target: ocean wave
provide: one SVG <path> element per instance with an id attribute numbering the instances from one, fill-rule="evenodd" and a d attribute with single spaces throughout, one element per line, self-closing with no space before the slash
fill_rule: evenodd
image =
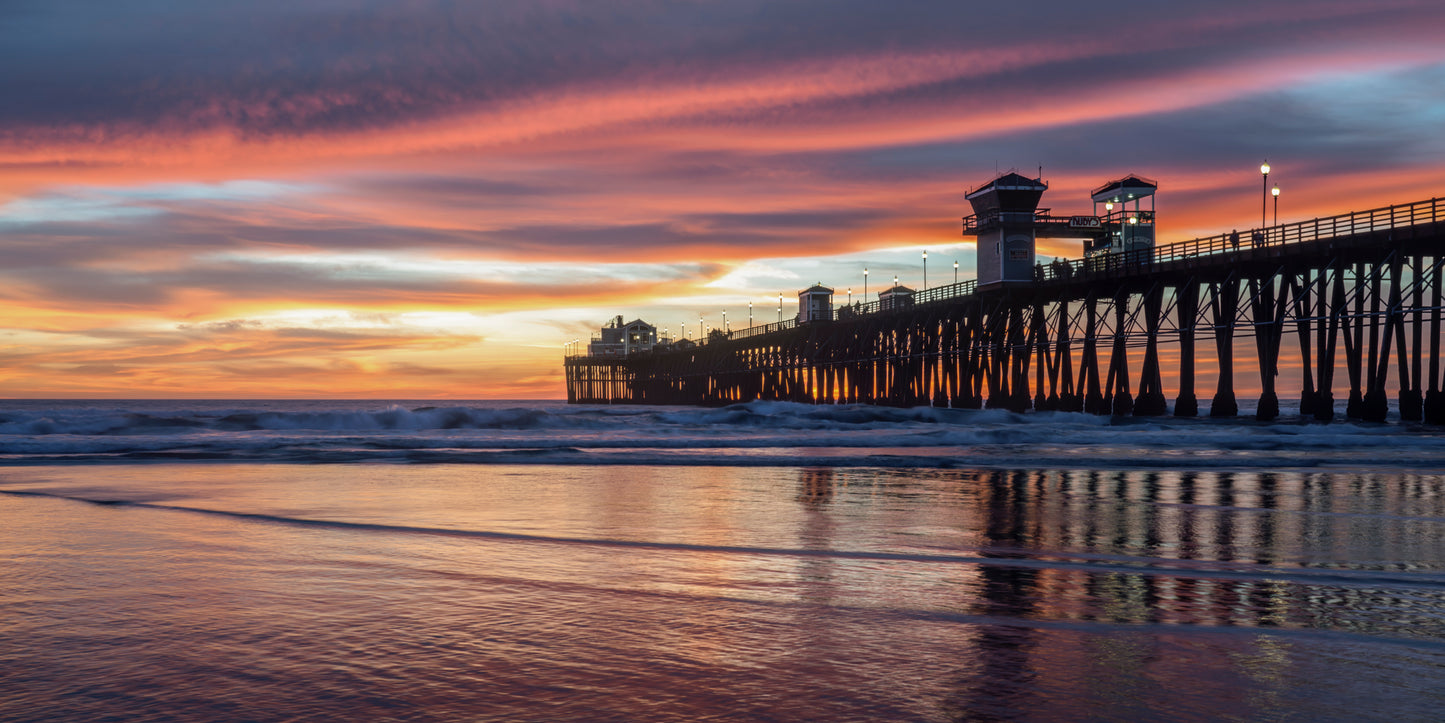
<path id="1" fill-rule="evenodd" d="M 1311 466 L 1323 464 L 1445 467 L 1445 439 L 1439 430 L 1418 425 L 1336 422 L 1324 424 L 1289 418 L 1266 424 L 1243 419 L 1116 418 L 1058 411 L 1020 415 L 1005 411 L 754 402 L 717 408 L 569 406 L 561 403 L 383 404 L 356 402 L 187 403 L 151 402 L 101 405 L 27 403 L 0 411 L 0 464 L 35 464 L 204 460 L 309 462 L 366 461 L 575 464 L 920 466 L 928 467 L 1024 464 L 1051 466 Z"/>
<path id="2" fill-rule="evenodd" d="M 420 407 L 411 409 L 394 405 L 376 410 L 286 411 L 264 410 L 240 410 L 223 413 L 193 411 L 161 416 L 148 413 L 98 409 L 51 410 L 0 414 L 0 434 L 46 435 L 57 434 L 86 435 L 118 435 L 180 433 L 203 429 L 231 432 L 269 430 L 304 430 L 337 432 L 398 430 L 415 431 L 461 429 L 541 429 L 591 427 L 601 423 L 584 415 L 527 407 L 492 409 L 469 407 Z"/>

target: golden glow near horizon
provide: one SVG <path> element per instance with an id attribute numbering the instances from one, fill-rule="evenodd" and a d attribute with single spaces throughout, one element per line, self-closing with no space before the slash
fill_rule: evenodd
<path id="1" fill-rule="evenodd" d="M 758 324 L 787 314 L 793 292 L 816 280 L 842 289 L 875 270 L 921 289 L 928 251 L 955 262 L 959 280 L 973 277 L 973 246 L 957 225 L 970 211 L 962 195 L 1003 168 L 1043 163 L 1054 213 L 1088 210 L 1091 187 L 1134 171 L 1160 180 L 1160 243 L 1255 226 L 1260 216 L 1253 161 L 1274 156 L 1292 184 L 1287 221 L 1445 194 L 1445 150 L 1431 89 L 1445 76 L 1445 53 L 1435 36 L 1445 10 L 1403 1 L 1389 13 L 1318 3 L 1283 3 L 1250 22 L 1182 3 L 1135 27 L 1089 32 L 1096 20 L 1063 2 L 1054 11 L 1080 23 L 1080 31 L 1010 31 L 1018 17 L 997 9 L 998 37 L 960 37 L 943 19 L 989 22 L 979 11 L 942 6 L 915 17 L 858 8 L 814 27 L 759 27 L 717 7 L 672 11 L 673 37 L 631 10 L 564 3 L 544 10 L 507 2 L 459 11 L 425 0 L 389 21 L 320 0 L 263 1 L 229 14 L 206 6 L 183 19 L 159 9 L 77 28 L 65 13 L 41 9 L 0 31 L 0 55 L 13 59 L 0 126 L 0 397 L 345 397 L 560 398 L 562 357 L 616 314 L 694 333 L 700 315 L 737 330 L 744 306 L 759 305 Z M 1041 256 L 1078 257 L 1077 242 L 1040 241 Z M 1173 54 L 1181 63 L 1156 72 L 1128 59 Z M 304 34 L 289 33 L 297 9 L 313 14 Z M 63 99 L 24 92 L 24 87 L 69 88 Z M 568 38 L 584 27 L 606 27 L 613 36 Z M 796 1 L 796 11 L 822 18 L 839 14 Z M 183 60 L 211 45 L 203 68 Z M 258 33 L 234 39 L 237 17 Z M 1117 37 L 1142 37 L 1143 46 L 1120 47 Z"/>

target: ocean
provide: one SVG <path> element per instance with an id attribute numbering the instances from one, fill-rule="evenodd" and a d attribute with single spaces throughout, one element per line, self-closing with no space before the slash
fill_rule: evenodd
<path id="1" fill-rule="evenodd" d="M 721 408 L 569 406 L 559 402 L 193 401 L 7 401 L 0 410 L 0 721 L 506 721 L 1439 720 L 1445 708 L 1445 429 L 1398 423 L 1108 418 L 1077 414 L 750 403 Z"/>

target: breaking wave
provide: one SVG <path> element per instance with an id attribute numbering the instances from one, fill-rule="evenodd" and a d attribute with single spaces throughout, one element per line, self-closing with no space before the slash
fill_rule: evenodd
<path id="1" fill-rule="evenodd" d="M 967 466 L 1130 467 L 1265 467 L 1366 466 L 1430 469 L 1445 468 L 1445 436 L 1435 428 L 1404 424 L 1320 423 L 1287 417 L 1268 425 L 1241 419 L 1116 418 L 1057 412 L 1020 415 L 1004 411 L 754 402 L 718 408 L 623 406 L 571 406 L 557 402 L 484 402 L 446 405 L 360 402 L 68 402 L 12 401 L 0 403 L 0 465 L 194 461 L 260 461 L 316 463 L 378 461 L 417 463 L 651 465 L 953 467 Z"/>

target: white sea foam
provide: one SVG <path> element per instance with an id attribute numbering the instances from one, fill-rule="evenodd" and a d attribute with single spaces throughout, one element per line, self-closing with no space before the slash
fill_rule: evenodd
<path id="1" fill-rule="evenodd" d="M 632 464 L 691 465 L 972 466 L 1177 467 L 1246 467 L 1340 465 L 1445 469 L 1445 430 L 1413 424 L 1317 423 L 1288 418 L 1267 425 L 1241 419 L 1114 418 L 1063 412 L 1017 414 L 999 410 L 963 410 L 756 402 L 719 408 L 620 406 L 570 406 L 556 402 L 514 403 L 230 402 L 9 402 L 0 409 L 0 465 L 174 460 L 471 462 L 475 463 Z"/>

